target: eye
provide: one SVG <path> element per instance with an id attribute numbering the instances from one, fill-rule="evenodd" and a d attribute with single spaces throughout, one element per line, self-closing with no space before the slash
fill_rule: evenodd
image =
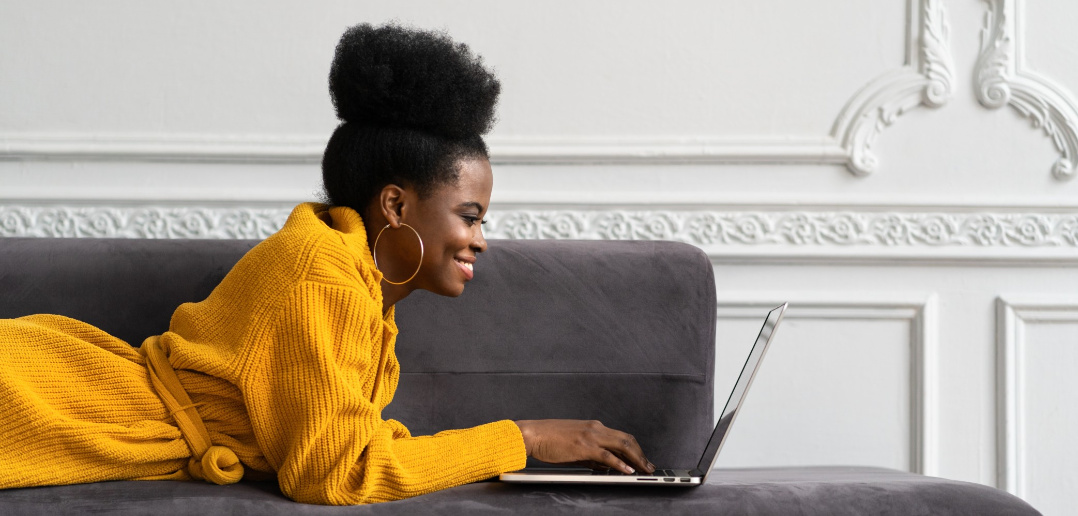
<path id="1" fill-rule="evenodd" d="M 485 224 L 487 220 L 482 220 L 476 216 L 466 215 L 462 215 L 462 217 L 465 221 L 469 227 L 474 226 L 477 221 L 481 224 Z"/>

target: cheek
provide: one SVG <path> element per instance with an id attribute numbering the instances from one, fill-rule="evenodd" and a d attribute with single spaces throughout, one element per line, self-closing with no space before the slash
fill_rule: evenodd
<path id="1" fill-rule="evenodd" d="M 424 250 L 424 262 L 430 265 L 439 267 L 456 255 L 469 248 L 473 240 L 473 229 L 467 226 L 462 222 L 457 222 L 453 220 L 445 220 L 440 223 L 427 225 L 423 230 Z"/>
<path id="2" fill-rule="evenodd" d="M 434 237 L 424 239 L 425 248 L 423 261 L 432 265 L 438 265 L 442 264 L 457 254 L 462 249 L 459 238 L 456 234 L 448 234 L 443 232 Z"/>
<path id="3" fill-rule="evenodd" d="M 440 243 L 446 254 L 451 255 L 455 255 L 460 251 L 468 248 L 472 240 L 472 235 L 470 229 L 464 228 L 456 227 L 454 228 L 447 228 L 441 236 Z"/>

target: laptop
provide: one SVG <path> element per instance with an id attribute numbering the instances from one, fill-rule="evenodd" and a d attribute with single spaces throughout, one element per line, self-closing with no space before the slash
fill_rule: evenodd
<path id="1" fill-rule="evenodd" d="M 627 474 L 614 470 L 598 470 L 559 468 L 545 468 L 527 469 L 501 474 L 499 478 L 503 482 L 522 483 L 565 483 L 658 485 L 669 486 L 697 486 L 703 484 L 714 465 L 719 452 L 727 438 L 731 427 L 745 398 L 750 385 L 788 305 L 785 303 L 769 312 L 758 335 L 718 421 L 695 469 L 691 470 L 672 470 L 656 468 L 653 474 L 636 473 Z"/>

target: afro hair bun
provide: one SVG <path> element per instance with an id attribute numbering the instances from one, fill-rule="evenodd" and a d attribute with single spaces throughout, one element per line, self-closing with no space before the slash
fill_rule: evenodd
<path id="1" fill-rule="evenodd" d="M 363 24 L 352 27 L 345 32 L 336 48 L 329 79 L 330 91 L 338 118 L 348 123 L 420 130 L 454 140 L 469 138 L 487 133 L 493 125 L 495 107 L 500 88 L 497 78 L 483 66 L 481 57 L 473 55 L 467 45 L 453 42 L 445 33 L 412 29 L 393 23 L 378 27 Z"/>

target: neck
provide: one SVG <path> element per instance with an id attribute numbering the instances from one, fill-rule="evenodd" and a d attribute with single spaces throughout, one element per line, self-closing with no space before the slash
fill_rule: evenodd
<path id="1" fill-rule="evenodd" d="M 413 289 L 409 288 L 408 285 L 392 285 L 383 281 L 381 282 L 382 302 L 382 312 L 384 317 L 387 314 L 390 308 L 397 302 L 409 295 Z"/>

